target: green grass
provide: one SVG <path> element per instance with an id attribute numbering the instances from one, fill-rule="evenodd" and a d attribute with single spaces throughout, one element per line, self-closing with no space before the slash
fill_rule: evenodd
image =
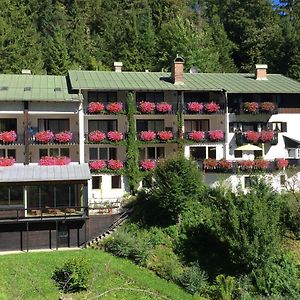
<path id="1" fill-rule="evenodd" d="M 59 299 L 60 293 L 54 282 L 51 278 L 53 271 L 56 267 L 61 266 L 66 260 L 76 257 L 83 257 L 90 263 L 93 272 L 89 278 L 89 287 L 87 291 L 79 293 L 72 294 L 73 299 L 98 299 L 135 300 L 139 299 L 144 300 L 175 299 L 173 300 L 204 299 L 197 296 L 193 296 L 186 293 L 176 285 L 160 278 L 150 271 L 135 265 L 129 261 L 114 257 L 111 255 L 98 250 L 87 249 L 86 250 L 28 253 L 0 256 L 0 300 L 21 299 L 19 300 L 47 299 L 52 300 Z M 99 297 L 99 294 L 107 293 Z"/>

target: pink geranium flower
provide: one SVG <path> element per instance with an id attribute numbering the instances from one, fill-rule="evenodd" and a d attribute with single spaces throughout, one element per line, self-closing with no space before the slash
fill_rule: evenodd
<path id="1" fill-rule="evenodd" d="M 123 162 L 119 160 L 115 160 L 111 159 L 110 161 L 109 159 L 108 165 L 109 169 L 114 170 L 119 170 L 123 168 L 124 166 Z"/>
<path id="2" fill-rule="evenodd" d="M 190 140 L 196 141 L 198 142 L 204 139 L 205 137 L 205 132 L 201 131 L 192 131 L 194 132 L 190 132 L 188 136 Z"/>
<path id="3" fill-rule="evenodd" d="M 269 161 L 261 159 L 257 159 L 256 161 L 255 159 L 255 167 L 259 170 L 265 170 L 267 169 L 269 165 Z"/>
<path id="4" fill-rule="evenodd" d="M 259 108 L 259 104 L 256 102 L 245 102 L 243 106 L 245 112 L 252 113 L 253 113 L 257 112 Z"/>
<path id="5" fill-rule="evenodd" d="M 278 158 L 275 160 L 277 169 L 281 169 L 279 170 L 285 169 L 288 165 L 288 160 L 287 160 L 283 158 Z"/>
<path id="6" fill-rule="evenodd" d="M 116 114 L 121 112 L 123 109 L 123 104 L 120 102 L 113 102 L 108 104 L 107 103 L 106 109 L 108 112 Z"/>
<path id="7" fill-rule="evenodd" d="M 157 133 L 158 136 L 161 141 L 167 141 L 172 139 L 173 137 L 173 133 L 170 131 L 161 131 Z"/>
<path id="8" fill-rule="evenodd" d="M 141 131 L 139 135 L 141 140 L 144 141 L 151 141 L 155 139 L 156 137 L 156 133 L 152 131 Z"/>
<path id="9" fill-rule="evenodd" d="M 232 161 L 224 160 L 226 159 L 220 159 L 222 160 L 218 161 L 218 167 L 221 169 L 227 170 L 232 169 L 233 166 Z"/>
<path id="10" fill-rule="evenodd" d="M 262 102 L 261 105 L 261 107 L 260 107 L 262 111 L 266 112 L 270 112 L 274 111 L 276 107 L 274 103 L 270 102 Z"/>
<path id="11" fill-rule="evenodd" d="M 209 139 L 212 141 L 219 141 L 224 139 L 224 132 L 220 130 L 213 130 L 209 131 Z"/>
<path id="12" fill-rule="evenodd" d="M 66 156 L 60 157 L 44 156 L 46 157 L 42 157 L 39 161 L 39 165 L 45 166 L 58 165 L 66 165 L 70 163 L 71 161 L 69 157 L 64 157 Z"/>
<path id="13" fill-rule="evenodd" d="M 190 112 L 194 113 L 198 113 L 202 111 L 204 106 L 203 105 L 202 103 L 196 102 L 190 102 L 188 103 L 187 104 L 187 110 Z"/>
<path id="14" fill-rule="evenodd" d="M 211 103 L 206 103 L 204 106 L 206 112 L 211 113 L 215 113 L 219 111 L 220 109 L 220 105 L 214 102 L 209 102 Z"/>
<path id="15" fill-rule="evenodd" d="M 11 166 L 15 163 L 15 159 L 14 158 L 0 157 L 0 166 L 3 167 Z"/>
<path id="16" fill-rule="evenodd" d="M 260 135 L 260 138 L 263 143 L 272 141 L 274 138 L 274 131 L 267 131 L 263 130 Z"/>
<path id="17" fill-rule="evenodd" d="M 152 102 L 145 101 L 141 101 L 140 103 L 139 101 L 138 108 L 141 113 L 143 113 L 148 114 L 154 111 L 155 107 L 155 104 Z"/>
<path id="18" fill-rule="evenodd" d="M 89 103 L 89 104 L 87 109 L 89 113 L 99 113 L 103 111 L 104 109 L 105 108 L 103 103 L 99 102 L 93 102 Z"/>
<path id="19" fill-rule="evenodd" d="M 89 133 L 89 141 L 94 142 L 100 142 L 104 140 L 106 136 L 105 133 L 102 132 L 98 130 L 97 131 L 93 131 Z"/>
<path id="20" fill-rule="evenodd" d="M 71 142 L 71 141 L 73 137 L 73 136 L 72 132 L 68 131 L 63 131 L 65 132 L 56 133 L 55 136 L 55 140 L 61 143 L 67 143 Z"/>
<path id="21" fill-rule="evenodd" d="M 257 143 L 258 143 L 260 136 L 261 135 L 257 132 L 253 131 L 247 131 L 245 134 L 245 136 L 248 142 Z"/>
<path id="22" fill-rule="evenodd" d="M 17 135 L 15 131 L 13 130 L 9 131 L 4 131 L 0 133 L 0 141 L 2 141 L 4 143 L 12 143 L 16 141 L 17 137 Z"/>
<path id="23" fill-rule="evenodd" d="M 91 170 L 100 170 L 106 168 L 106 162 L 103 160 L 98 160 L 90 162 L 90 164 L 89 165 Z"/>
<path id="24" fill-rule="evenodd" d="M 154 169 L 156 166 L 156 162 L 154 160 L 146 159 L 142 161 L 140 165 L 143 170 L 148 170 L 146 171 Z"/>
<path id="25" fill-rule="evenodd" d="M 162 102 L 157 104 L 156 105 L 156 110 L 161 113 L 165 113 L 173 111 L 172 110 L 172 105 L 166 102 Z"/>
<path id="26" fill-rule="evenodd" d="M 117 142 L 121 141 L 123 138 L 123 134 L 121 132 L 115 131 L 111 131 L 107 133 L 107 136 L 110 141 Z"/>
<path id="27" fill-rule="evenodd" d="M 239 161 L 238 164 L 241 168 L 242 169 L 252 169 L 254 167 L 255 163 L 255 162 L 250 160 L 247 160 L 243 161 Z"/>
<path id="28" fill-rule="evenodd" d="M 53 132 L 49 130 L 45 130 L 47 131 L 41 131 L 36 133 L 35 136 L 36 141 L 44 143 L 48 143 L 53 140 L 54 136 Z"/>
<path id="29" fill-rule="evenodd" d="M 218 167 L 218 161 L 217 163 L 216 159 L 208 158 L 209 159 L 205 159 L 204 162 L 204 169 L 212 170 L 210 169 L 216 169 L 217 165 Z"/>

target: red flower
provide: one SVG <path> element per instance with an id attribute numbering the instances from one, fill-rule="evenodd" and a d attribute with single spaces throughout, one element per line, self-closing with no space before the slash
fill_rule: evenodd
<path id="1" fill-rule="evenodd" d="M 262 111 L 269 112 L 270 112 L 274 111 L 276 107 L 274 103 L 270 102 L 262 102 L 261 105 L 261 107 L 260 107 Z"/>
<path id="2" fill-rule="evenodd" d="M 219 111 L 220 109 L 220 105 L 214 102 L 209 102 L 211 103 L 207 103 L 204 105 L 204 109 L 205 107 L 206 112 L 211 113 L 215 113 Z"/>
<path id="3" fill-rule="evenodd" d="M 260 138 L 263 143 L 272 141 L 274 137 L 274 131 L 267 131 L 263 130 L 260 135 Z"/>
<path id="4" fill-rule="evenodd" d="M 224 169 L 227 170 L 232 169 L 233 166 L 231 161 L 228 161 L 223 159 L 219 161 L 218 162 L 218 166 L 220 169 Z"/>
<path id="5" fill-rule="evenodd" d="M 146 159 L 142 161 L 141 164 L 140 163 L 142 169 L 145 170 L 151 170 L 155 168 L 156 166 L 156 162 L 154 160 Z"/>
<path id="6" fill-rule="evenodd" d="M 115 102 L 107 104 L 106 109 L 108 111 L 111 113 L 120 113 L 123 109 L 123 104 L 120 102 Z"/>
<path id="7" fill-rule="evenodd" d="M 141 113 L 145 113 L 147 114 L 153 112 L 155 108 L 155 104 L 151 102 L 145 101 L 141 101 L 140 103 L 139 101 L 138 108 Z"/>
<path id="8" fill-rule="evenodd" d="M 91 170 L 100 170 L 106 168 L 106 162 L 103 160 L 98 160 L 90 162 L 90 164 L 89 165 Z"/>
<path id="9" fill-rule="evenodd" d="M 188 104 L 187 102 L 187 107 L 188 111 L 194 113 L 198 113 L 202 111 L 203 109 L 203 104 L 198 102 L 189 102 Z"/>
<path id="10" fill-rule="evenodd" d="M 105 133 L 102 132 L 98 130 L 96 131 L 90 132 L 89 135 L 89 141 L 96 142 L 100 142 L 105 139 L 106 136 Z"/>
<path id="11" fill-rule="evenodd" d="M 171 140 L 173 137 L 173 133 L 170 131 L 160 131 L 162 132 L 158 132 L 157 134 L 160 140 L 164 141 Z"/>
<path id="12" fill-rule="evenodd" d="M 110 161 L 109 159 L 108 166 L 109 168 L 113 170 L 119 170 L 123 168 L 124 167 L 123 162 L 119 161 L 120 160 L 115 160 L 111 159 Z"/>
<path id="13" fill-rule="evenodd" d="M 161 113 L 166 113 L 172 111 L 172 105 L 166 102 L 163 102 L 156 104 L 156 110 Z"/>
<path id="14" fill-rule="evenodd" d="M 255 159 L 255 167 L 259 170 L 263 170 L 267 169 L 269 165 L 269 161 L 261 159 L 257 159 L 256 161 Z"/>
<path id="15" fill-rule="evenodd" d="M 190 140 L 197 141 L 197 142 L 203 140 L 205 137 L 205 132 L 201 131 L 192 131 L 194 132 L 190 132 L 189 135 L 188 134 Z"/>
<path id="16" fill-rule="evenodd" d="M 55 140 L 61 143 L 66 143 L 71 142 L 73 135 L 72 133 L 68 131 L 63 131 L 65 132 L 62 132 L 55 134 Z"/>
<path id="17" fill-rule="evenodd" d="M 216 169 L 217 165 L 218 167 L 218 163 L 215 159 L 209 158 L 207 159 L 205 159 L 204 162 L 204 169 Z"/>
<path id="18" fill-rule="evenodd" d="M 224 139 L 224 132 L 220 130 L 211 130 L 213 131 L 209 131 L 209 139 L 212 141 L 219 141 Z"/>
<path id="19" fill-rule="evenodd" d="M 99 113 L 103 111 L 104 109 L 105 108 L 103 103 L 99 102 L 91 102 L 90 104 L 89 102 L 88 108 L 89 109 L 87 109 L 89 113 Z"/>
<path id="20" fill-rule="evenodd" d="M 45 166 L 58 165 L 66 165 L 70 163 L 70 158 L 63 156 L 65 157 L 60 157 L 44 156 L 46 157 L 42 157 L 39 161 L 39 165 Z"/>
<path id="21" fill-rule="evenodd" d="M 139 135 L 141 140 L 144 141 L 151 141 L 155 139 L 156 137 L 156 133 L 152 131 L 141 131 Z"/>
<path id="22" fill-rule="evenodd" d="M 17 137 L 17 135 L 15 131 L 11 130 L 12 131 L 4 131 L 0 133 L 0 141 L 4 142 L 5 143 L 11 143 L 16 141 Z"/>
<path id="23" fill-rule="evenodd" d="M 287 160 L 283 158 L 278 158 L 275 160 L 277 169 L 281 169 L 281 170 L 286 168 L 288 165 L 288 160 Z"/>
<path id="24" fill-rule="evenodd" d="M 241 168 L 242 169 L 250 169 L 254 167 L 255 163 L 256 162 L 249 160 L 245 160 L 247 161 L 239 161 L 238 164 Z"/>
<path id="25" fill-rule="evenodd" d="M 0 157 L 0 166 L 2 167 L 11 166 L 15 163 L 15 159 L 13 158 Z"/>
<path id="26" fill-rule="evenodd" d="M 253 131 L 247 131 L 245 134 L 246 138 L 248 142 L 257 143 L 258 143 L 260 136 L 261 135 L 257 132 Z"/>
<path id="27" fill-rule="evenodd" d="M 107 136 L 110 141 L 117 142 L 121 141 L 123 138 L 123 134 L 121 132 L 115 131 L 111 131 L 107 133 Z"/>
<path id="28" fill-rule="evenodd" d="M 35 138 L 38 142 L 47 143 L 48 143 L 53 140 L 54 136 L 53 132 L 49 131 L 51 130 L 45 130 L 47 131 L 42 131 L 38 132 L 35 134 Z"/>
<path id="29" fill-rule="evenodd" d="M 258 111 L 259 105 L 257 102 L 245 102 L 243 106 L 244 107 L 244 111 L 250 113 L 254 113 Z"/>

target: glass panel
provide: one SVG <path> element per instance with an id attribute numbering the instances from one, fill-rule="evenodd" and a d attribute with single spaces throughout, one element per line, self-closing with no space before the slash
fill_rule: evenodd
<path id="1" fill-rule="evenodd" d="M 98 148 L 89 148 L 89 160 L 97 160 L 98 158 Z"/>
<path id="2" fill-rule="evenodd" d="M 216 159 L 216 147 L 208 147 L 208 158 Z"/>
<path id="3" fill-rule="evenodd" d="M 243 154 L 242 156 L 242 151 L 240 150 L 234 150 L 234 157 L 237 158 L 242 158 Z"/>
<path id="4" fill-rule="evenodd" d="M 117 157 L 117 149 L 115 148 L 109 148 L 109 159 L 116 159 Z"/>
<path id="5" fill-rule="evenodd" d="M 148 121 L 148 130 L 157 131 L 163 131 L 165 129 L 164 124 L 164 120 L 150 120 L 152 121 Z"/>
<path id="6" fill-rule="evenodd" d="M 17 131 L 17 119 L 0 119 L 0 131 L 8 131 L 13 130 Z"/>
<path id="7" fill-rule="evenodd" d="M 60 156 L 65 156 L 69 157 L 69 148 L 61 148 L 60 151 Z"/>
<path id="8" fill-rule="evenodd" d="M 42 185 L 40 186 L 41 194 L 41 207 L 53 207 L 55 206 L 54 197 L 54 186 L 52 185 Z"/>
<path id="9" fill-rule="evenodd" d="M 38 208 L 40 207 L 39 194 L 39 186 L 28 186 L 27 189 L 27 202 L 28 208 Z"/>
<path id="10" fill-rule="evenodd" d="M 71 185 L 71 193 L 70 197 L 71 201 L 71 206 L 82 206 L 82 202 L 80 198 L 81 192 L 81 185 L 77 184 L 73 184 L 75 185 Z"/>
<path id="11" fill-rule="evenodd" d="M 117 130 L 117 120 L 89 120 L 88 124 L 89 132 L 97 130 L 99 130 L 103 132 L 113 131 Z"/>
<path id="12" fill-rule="evenodd" d="M 136 122 L 137 132 L 146 131 L 148 130 L 148 122 L 145 120 L 137 120 Z"/>
<path id="13" fill-rule="evenodd" d="M 38 129 L 39 131 L 46 130 L 50 130 L 54 132 L 55 133 L 68 130 L 70 129 L 69 124 L 69 119 L 39 119 L 38 122 Z"/>
<path id="14" fill-rule="evenodd" d="M 39 157 L 41 158 L 45 156 L 48 156 L 48 149 L 40 149 L 39 152 Z"/>
<path id="15" fill-rule="evenodd" d="M 59 156 L 59 149 L 57 148 L 50 148 L 49 151 L 49 155 L 52 156 Z"/>
<path id="16" fill-rule="evenodd" d="M 155 147 L 148 147 L 147 150 L 147 155 L 148 153 L 147 158 L 150 159 L 156 159 Z"/>
<path id="17" fill-rule="evenodd" d="M 23 197 L 24 190 L 23 186 L 14 186 L 10 187 L 10 205 L 23 205 L 24 202 Z"/>
<path id="18" fill-rule="evenodd" d="M 7 157 L 9 157 L 16 158 L 16 150 L 14 149 L 7 149 Z"/>
<path id="19" fill-rule="evenodd" d="M 145 92 L 143 93 L 137 93 L 137 102 L 142 101 L 158 102 L 160 102 L 164 101 L 164 93 L 162 92 L 149 92 L 145 93 Z"/>
<path id="20" fill-rule="evenodd" d="M 70 201 L 69 192 L 69 185 L 67 184 L 60 184 L 55 186 L 56 188 L 56 207 L 68 207 L 70 206 L 69 199 Z"/>
<path id="21" fill-rule="evenodd" d="M 0 157 L 6 157 L 6 153 L 5 149 L 0 149 Z"/>
<path id="22" fill-rule="evenodd" d="M 93 176 L 92 179 L 92 189 L 101 189 L 102 176 Z"/>
<path id="23" fill-rule="evenodd" d="M 121 176 L 119 175 L 117 176 L 112 176 L 111 179 L 112 185 L 112 189 L 122 188 L 121 187 Z"/>
<path id="24" fill-rule="evenodd" d="M 108 160 L 108 148 L 99 148 L 99 159 L 104 160 Z"/>
<path id="25" fill-rule="evenodd" d="M 8 206 L 9 204 L 9 191 L 8 187 L 2 186 L 0 186 L 0 205 Z"/>
<path id="26" fill-rule="evenodd" d="M 206 147 L 190 147 L 190 153 L 191 157 L 192 157 L 197 160 L 201 160 L 206 158 Z"/>
<path id="27" fill-rule="evenodd" d="M 140 160 L 144 160 L 146 157 L 146 148 L 139 148 L 139 156 Z"/>
<path id="28" fill-rule="evenodd" d="M 88 102 L 94 102 L 92 101 L 103 102 L 116 102 L 117 100 L 117 93 L 115 92 L 88 92 Z"/>
<path id="29" fill-rule="evenodd" d="M 157 147 L 157 159 L 160 159 L 165 157 L 165 148 L 163 147 Z"/>

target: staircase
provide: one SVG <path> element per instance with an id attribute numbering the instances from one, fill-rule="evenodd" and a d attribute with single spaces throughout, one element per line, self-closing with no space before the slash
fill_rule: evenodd
<path id="1" fill-rule="evenodd" d="M 123 224 L 133 210 L 132 208 L 130 209 L 128 209 L 122 212 L 118 218 L 109 226 L 108 230 L 103 233 L 100 235 L 94 238 L 88 242 L 86 247 L 89 248 L 93 248 L 99 245 L 99 242 L 103 239 L 111 235 L 119 226 Z"/>

